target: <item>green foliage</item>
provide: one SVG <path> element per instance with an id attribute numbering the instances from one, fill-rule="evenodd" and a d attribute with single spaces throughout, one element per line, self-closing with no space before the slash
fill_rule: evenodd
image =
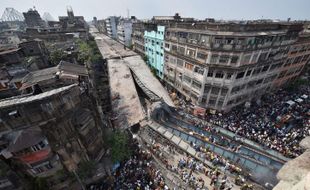
<path id="1" fill-rule="evenodd" d="M 114 163 L 122 161 L 130 157 L 131 153 L 131 151 L 129 147 L 129 138 L 128 133 L 124 132 L 125 131 L 115 130 L 109 137 L 108 142 L 109 146 L 111 149 L 111 158 Z"/>
<path id="2" fill-rule="evenodd" d="M 36 177 L 32 179 L 31 182 L 31 189 L 34 190 L 46 190 L 50 189 L 48 184 L 46 178 L 38 177 Z"/>
<path id="3" fill-rule="evenodd" d="M 50 62 L 51 62 L 56 65 L 62 60 L 65 59 L 66 55 L 62 50 L 56 50 L 52 52 L 51 53 L 49 57 Z"/>
<path id="4" fill-rule="evenodd" d="M 143 59 L 146 63 L 148 60 L 148 59 L 147 55 L 145 55 L 144 54 Z"/>
<path id="5" fill-rule="evenodd" d="M 102 57 L 100 52 L 95 41 L 94 40 L 84 41 L 79 40 L 77 42 L 79 46 L 79 51 L 78 60 L 80 63 L 84 63 L 88 61 L 93 62 L 97 62 L 102 60 Z"/>
<path id="6" fill-rule="evenodd" d="M 157 76 L 157 72 L 155 68 L 151 67 L 151 71 L 155 77 Z"/>
<path id="7" fill-rule="evenodd" d="M 82 161 L 79 165 L 78 172 L 77 172 L 80 178 L 82 179 L 86 179 L 90 177 L 94 174 L 96 167 L 95 162 L 91 161 Z"/>
<path id="8" fill-rule="evenodd" d="M 0 161 L 0 177 L 5 176 L 6 176 L 7 173 L 9 169 L 9 166 L 6 164 L 1 160 Z"/>

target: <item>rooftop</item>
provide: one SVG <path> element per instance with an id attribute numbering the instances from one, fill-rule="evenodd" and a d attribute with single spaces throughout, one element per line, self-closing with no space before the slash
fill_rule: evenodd
<path id="1" fill-rule="evenodd" d="M 30 94 L 26 95 L 16 96 L 10 98 L 4 99 L 0 101 L 0 108 L 4 108 L 17 105 L 24 104 L 36 101 L 39 101 L 49 97 L 63 92 L 68 91 L 77 86 L 77 84 L 73 84 L 71 85 L 55 89 L 45 92 L 35 95 Z"/>
<path id="2" fill-rule="evenodd" d="M 14 48 L 16 49 L 12 49 L 1 51 L 0 50 L 0 55 L 11 54 L 9 53 L 14 53 L 20 50 L 20 48 Z"/>
<path id="3" fill-rule="evenodd" d="M 175 32 L 179 31 L 183 31 L 186 30 L 187 32 L 204 34 L 209 35 L 226 35 L 243 36 L 262 36 L 271 35 L 284 34 L 288 31 L 286 30 L 265 31 L 254 31 L 242 32 L 224 31 L 226 30 L 220 31 L 216 31 L 205 29 L 196 29 L 178 28 L 169 28 L 166 30 Z"/>
<path id="4" fill-rule="evenodd" d="M 23 130 L 19 131 L 15 131 L 7 135 L 7 139 L 11 142 L 10 143 L 8 147 L 8 151 L 13 152 L 17 152 L 29 147 L 37 144 L 41 141 L 45 139 L 41 132 L 41 130 L 37 128 L 30 128 Z"/>
<path id="5" fill-rule="evenodd" d="M 124 49 L 124 45 L 112 39 L 107 36 L 103 35 L 98 35 L 95 39 L 97 43 L 99 49 L 104 59 L 112 59 L 117 58 L 130 56 L 137 55 L 137 54 L 129 49 L 128 48 Z"/>
<path id="6" fill-rule="evenodd" d="M 30 154 L 24 155 L 18 158 L 24 162 L 29 163 L 27 164 L 35 163 L 39 161 L 41 161 L 48 158 L 51 152 L 50 149 L 42 149 L 44 150 L 37 151 Z"/>
<path id="7" fill-rule="evenodd" d="M 59 74 L 60 78 L 64 77 L 65 78 L 71 76 L 88 76 L 88 74 L 87 70 L 84 66 L 71 63 L 64 61 L 60 61 L 60 62 L 57 66 L 40 70 L 31 72 L 24 77 L 22 81 L 23 85 L 20 89 L 24 89 L 37 83 L 41 81 L 49 80 L 55 78 L 57 72 L 59 72 Z"/>
<path id="8" fill-rule="evenodd" d="M 110 59 L 108 63 L 108 68 L 110 80 L 110 84 L 112 101 L 112 110 L 115 115 L 115 119 L 119 127 L 126 128 L 132 126 L 140 122 L 145 116 L 139 98 L 138 94 L 136 90 L 133 78 L 132 78 L 130 70 L 123 60 L 115 59 Z"/>
<path id="9" fill-rule="evenodd" d="M 155 94 L 159 97 L 163 99 L 169 106 L 174 106 L 172 101 L 169 96 L 166 90 L 154 75 L 153 75 L 148 67 L 141 57 L 134 52 L 128 49 L 124 50 L 124 46 L 112 39 L 107 36 L 100 34 L 94 34 L 98 46 L 104 58 L 109 60 L 108 65 L 111 62 L 117 65 L 127 64 L 128 67 L 132 70 L 144 86 L 148 88 L 148 90 Z M 132 80 L 131 74 L 128 68 L 124 71 L 129 74 Z M 115 76 L 110 76 L 111 83 L 113 82 L 111 78 Z M 124 86 L 126 87 L 120 91 L 123 91 L 128 87 Z M 135 87 L 133 84 L 132 88 L 135 89 Z M 118 81 L 122 78 L 117 78 Z M 91 30 L 95 30 L 92 27 Z M 112 59 L 116 57 L 118 59 Z M 111 72 L 108 73 L 111 75 Z M 126 80 L 121 80 L 124 81 Z"/>
<path id="10" fill-rule="evenodd" d="M 174 106 L 173 102 L 170 97 L 167 91 L 153 74 L 148 67 L 141 57 L 137 55 L 138 56 L 133 56 L 124 58 L 124 61 L 135 74 L 143 84 L 146 87 L 159 97 L 163 99 L 169 106 Z"/>
<path id="11" fill-rule="evenodd" d="M 263 21 L 217 21 L 213 22 L 201 21 L 194 21 L 192 22 L 174 22 L 170 24 L 168 30 L 182 29 L 183 30 L 185 29 L 189 31 L 199 31 L 204 32 L 207 34 L 221 34 L 217 32 L 231 32 L 242 33 L 243 35 L 248 34 L 252 35 L 258 33 L 262 32 L 268 34 L 268 32 L 274 33 L 280 32 L 278 33 L 290 31 L 299 32 L 303 30 L 303 22 L 285 22 Z"/>

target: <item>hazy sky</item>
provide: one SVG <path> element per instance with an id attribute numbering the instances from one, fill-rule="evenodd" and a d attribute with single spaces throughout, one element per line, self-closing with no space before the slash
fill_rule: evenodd
<path id="1" fill-rule="evenodd" d="M 75 15 L 83 15 L 87 20 L 91 20 L 95 16 L 99 19 L 112 15 L 120 16 L 127 16 L 127 8 L 130 12 L 130 15 L 134 15 L 139 18 L 150 18 L 155 15 L 174 15 L 177 11 L 182 16 L 186 17 L 203 18 L 211 17 L 218 19 L 258 19 L 262 18 L 281 19 L 286 20 L 289 16 L 293 20 L 299 19 L 304 20 L 310 20 L 310 0 L 0 0 L 0 12 L 1 16 L 6 7 L 12 7 L 21 12 L 25 12 L 34 5 L 42 17 L 44 12 L 49 12 L 54 18 L 58 20 L 58 16 L 62 15 L 66 15 L 66 6 L 71 5 L 74 11 Z"/>

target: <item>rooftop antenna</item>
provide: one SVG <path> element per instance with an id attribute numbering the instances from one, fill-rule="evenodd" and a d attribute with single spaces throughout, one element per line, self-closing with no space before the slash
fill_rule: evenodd
<path id="1" fill-rule="evenodd" d="M 127 7 L 127 18 L 129 18 L 129 9 Z"/>

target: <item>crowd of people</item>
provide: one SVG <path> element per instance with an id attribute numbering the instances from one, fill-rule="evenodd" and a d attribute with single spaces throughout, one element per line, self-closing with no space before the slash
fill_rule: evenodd
<path id="1" fill-rule="evenodd" d="M 206 182 L 202 176 L 212 179 L 212 175 L 216 173 L 216 178 L 214 178 L 212 183 L 208 186 L 212 186 L 216 189 L 230 190 L 233 186 L 233 182 L 228 180 L 227 175 L 232 175 L 241 176 L 241 169 L 237 167 L 226 159 L 201 146 L 193 145 L 198 153 L 197 155 L 203 160 L 207 160 L 214 166 L 211 168 L 207 166 L 201 161 L 189 155 L 184 156 L 184 152 L 183 152 L 169 141 L 166 139 L 159 136 L 161 135 L 155 135 L 151 132 L 148 132 L 152 140 L 151 141 L 150 151 L 165 164 L 166 169 L 173 172 L 182 180 L 185 185 L 194 189 L 202 190 L 207 188 Z M 172 157 L 177 155 L 182 156 L 175 164 Z"/>
<path id="2" fill-rule="evenodd" d="M 131 157 L 120 163 L 120 164 L 115 170 L 112 175 L 107 177 L 107 179 L 103 180 L 104 182 L 96 186 L 102 189 L 108 189 L 115 190 L 113 189 L 122 190 L 169 190 L 167 185 L 160 170 L 156 166 L 153 161 L 151 154 L 147 151 L 141 148 L 141 147 L 137 141 L 135 141 L 132 148 L 133 152 Z"/>
<path id="3" fill-rule="evenodd" d="M 303 150 L 300 148 L 299 143 L 303 138 L 310 135 L 310 121 L 309 117 L 310 103 L 308 95 L 310 94 L 310 87 L 302 87 L 296 91 L 293 92 L 289 92 L 285 90 L 280 90 L 276 93 L 263 96 L 261 102 L 256 102 L 251 106 L 247 108 L 240 106 L 234 109 L 230 112 L 226 114 L 211 114 L 206 117 L 207 121 L 229 130 L 241 136 L 254 141 L 268 147 L 281 153 L 285 156 L 293 158 L 301 154 Z M 293 106 L 286 103 L 290 100 L 295 100 L 298 99 L 303 100 L 299 102 L 292 102 Z M 306 98 L 301 98 L 304 94 Z"/>
<path id="4" fill-rule="evenodd" d="M 303 150 L 299 145 L 300 141 L 305 137 L 310 135 L 310 85 L 302 85 L 293 91 L 285 89 L 281 89 L 274 93 L 267 94 L 262 97 L 260 101 L 252 102 L 250 106 L 246 106 L 243 104 L 234 108 L 228 113 L 207 114 L 203 121 L 217 125 L 235 133 L 238 136 L 249 139 L 271 149 L 275 150 L 287 157 L 294 158 L 301 154 Z M 208 125 L 204 125 L 205 129 L 210 128 Z"/>

